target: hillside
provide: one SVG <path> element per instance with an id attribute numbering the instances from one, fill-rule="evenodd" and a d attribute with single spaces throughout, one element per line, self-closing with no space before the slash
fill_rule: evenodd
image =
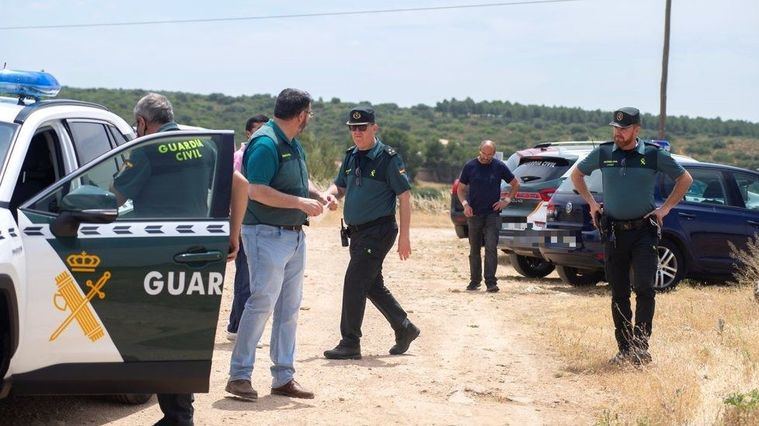
<path id="1" fill-rule="evenodd" d="M 419 105 L 407 108 L 391 104 L 375 104 L 383 140 L 399 149 L 407 163 L 410 174 L 421 168 L 432 170 L 439 180 L 447 182 L 455 177 L 466 159 L 475 157 L 478 143 L 485 138 L 497 141 L 499 150 L 509 153 L 541 141 L 556 140 L 608 140 L 612 131 L 607 125 L 612 112 L 599 110 L 591 111 L 574 108 L 525 105 L 503 101 L 450 100 L 440 101 L 436 106 Z M 681 117 L 667 117 L 668 135 L 674 152 L 689 155 L 703 161 L 711 161 L 753 169 L 759 169 L 759 124 L 745 121 Z M 249 116 L 261 113 L 271 115 L 275 99 L 272 95 L 234 96 L 219 94 L 202 95 L 179 92 L 162 92 L 174 103 L 177 122 L 209 128 L 232 129 L 242 136 L 244 123 Z M 319 98 L 313 106 L 315 116 L 302 139 L 309 153 L 309 166 L 316 178 L 328 178 L 335 173 L 335 162 L 342 160 L 342 152 L 352 143 L 344 125 L 348 110 L 357 104 L 336 99 L 324 100 Z M 101 103 L 131 122 L 133 105 L 146 92 L 142 90 L 98 89 L 84 89 L 65 87 L 59 96 Z M 644 113 L 642 138 L 656 137 L 657 117 Z M 449 142 L 441 145 L 441 139 Z"/>

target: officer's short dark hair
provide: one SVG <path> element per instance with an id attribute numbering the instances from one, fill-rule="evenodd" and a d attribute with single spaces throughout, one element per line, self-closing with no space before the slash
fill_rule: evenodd
<path id="1" fill-rule="evenodd" d="M 266 115 L 260 114 L 252 117 L 248 119 L 245 126 L 245 130 L 251 132 L 254 124 L 261 123 L 265 123 L 269 121 L 269 119 Z"/>
<path id="2" fill-rule="evenodd" d="M 298 89 L 288 88 L 281 91 L 277 97 L 275 106 L 274 115 L 275 117 L 283 120 L 292 119 L 305 110 L 307 110 L 312 102 L 312 99 L 309 93 Z"/>
<path id="3" fill-rule="evenodd" d="M 135 116 L 140 116 L 152 123 L 165 124 L 174 121 L 174 114 L 172 105 L 168 99 L 164 96 L 156 93 L 149 93 L 140 99 L 135 106 L 133 112 Z"/>

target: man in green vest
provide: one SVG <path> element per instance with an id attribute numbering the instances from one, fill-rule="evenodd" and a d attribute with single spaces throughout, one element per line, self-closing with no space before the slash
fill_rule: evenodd
<path id="1" fill-rule="evenodd" d="M 313 398 L 314 394 L 300 386 L 294 379 L 294 364 L 297 323 L 302 294 L 306 244 L 303 226 L 307 224 L 307 217 L 319 215 L 327 203 L 334 202 L 333 197 L 321 194 L 309 180 L 305 152 L 296 137 L 303 131 L 312 115 L 310 94 L 296 89 L 285 89 L 277 96 L 273 118 L 254 133 L 243 156 L 243 172 L 249 183 L 248 192 L 249 200 L 242 227 L 242 238 L 248 260 L 250 279 L 250 294 L 242 314 L 230 364 L 230 376 L 225 390 L 240 399 L 256 401 L 259 394 L 250 386 L 256 351 L 256 344 L 260 339 L 268 318 L 273 315 L 270 355 L 273 363 L 271 394 L 298 398 Z"/>
<path id="2" fill-rule="evenodd" d="M 589 205 L 591 217 L 596 227 L 602 227 L 602 235 L 608 235 L 604 242 L 605 271 L 612 290 L 612 315 L 619 352 L 610 360 L 615 364 L 631 363 L 644 364 L 651 362 L 652 358 L 648 351 L 648 341 L 651 334 L 655 305 L 655 292 L 653 286 L 658 263 L 657 246 L 663 219 L 682 198 L 692 183 L 691 175 L 665 151 L 652 144 L 646 144 L 637 138 L 640 131 L 640 114 L 637 108 L 626 107 L 615 111 L 612 123 L 614 141 L 602 144 L 587 156 L 572 173 L 571 178 L 578 192 Z M 654 200 L 654 190 L 658 171 L 664 173 L 676 181 L 672 192 L 661 206 L 656 207 Z M 600 167 L 602 174 L 604 203 L 603 208 L 591 195 L 583 178 Z M 634 322 L 630 304 L 631 284 L 636 294 L 636 308 Z M 603 215 L 602 225 L 598 220 Z"/>

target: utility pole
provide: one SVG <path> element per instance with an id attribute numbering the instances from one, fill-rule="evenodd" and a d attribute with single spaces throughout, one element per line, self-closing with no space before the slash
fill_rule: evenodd
<path id="1" fill-rule="evenodd" d="M 658 139 L 665 139 L 665 126 L 666 116 L 667 94 L 668 64 L 669 55 L 670 33 L 671 0 L 666 0 L 665 19 L 664 39 L 662 63 L 662 69 L 660 91 L 660 108 L 658 132 Z"/>

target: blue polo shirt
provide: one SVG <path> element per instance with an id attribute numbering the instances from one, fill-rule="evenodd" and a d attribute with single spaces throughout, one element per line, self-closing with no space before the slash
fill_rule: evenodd
<path id="1" fill-rule="evenodd" d="M 501 181 L 511 182 L 514 176 L 505 163 L 495 158 L 488 164 L 483 164 L 476 158 L 466 163 L 462 171 L 459 179 L 460 183 L 468 186 L 468 190 L 467 201 L 472 208 L 475 215 L 485 215 L 493 212 L 493 204 L 500 200 L 501 186 Z"/>

